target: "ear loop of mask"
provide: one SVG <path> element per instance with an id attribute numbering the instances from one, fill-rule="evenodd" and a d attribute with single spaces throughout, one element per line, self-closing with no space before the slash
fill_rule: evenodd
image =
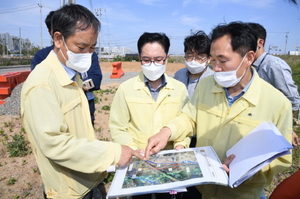
<path id="1" fill-rule="evenodd" d="M 63 35 L 62 38 L 64 45 L 68 51 L 68 48 L 65 42 L 64 37 Z M 67 60 L 62 51 L 60 47 L 60 51 L 62 55 L 65 60 L 66 62 Z"/>

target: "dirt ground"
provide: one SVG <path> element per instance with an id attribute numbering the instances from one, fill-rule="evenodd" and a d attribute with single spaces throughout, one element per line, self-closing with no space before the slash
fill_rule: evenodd
<path id="1" fill-rule="evenodd" d="M 42 182 L 38 168 L 33 154 L 32 153 L 23 157 L 9 157 L 10 154 L 7 148 L 7 144 L 13 140 L 13 135 L 19 135 L 22 131 L 22 126 L 20 116 L 2 116 L 0 118 L 0 198 L 7 199 L 38 199 L 43 198 L 42 193 Z M 114 84 L 101 85 L 101 90 L 106 92 L 97 92 L 96 95 L 98 99 L 96 103 L 95 122 L 95 132 L 98 139 L 103 140 L 111 140 L 108 124 L 109 112 L 102 107 L 108 106 L 111 104 L 115 91 L 119 84 L 115 83 Z M 125 72 L 138 72 L 141 70 L 139 62 L 122 62 L 122 70 Z M 168 63 L 166 73 L 169 75 L 173 75 L 175 71 L 184 67 L 184 64 L 174 63 Z M 100 64 L 103 73 L 112 73 L 112 63 L 104 62 Z M 105 188 L 109 189 L 109 184 L 107 184 Z"/>

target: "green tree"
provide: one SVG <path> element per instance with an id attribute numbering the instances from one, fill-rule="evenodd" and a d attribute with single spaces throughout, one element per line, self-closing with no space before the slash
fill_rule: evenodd
<path id="1" fill-rule="evenodd" d="M 8 50 L 6 46 L 1 44 L 0 45 L 0 56 L 5 55 Z"/>

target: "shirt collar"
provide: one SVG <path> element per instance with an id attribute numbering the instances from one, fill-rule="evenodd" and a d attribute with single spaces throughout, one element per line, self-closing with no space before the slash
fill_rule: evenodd
<path id="1" fill-rule="evenodd" d="M 49 54 L 49 65 L 52 69 L 55 75 L 56 77 L 57 75 L 58 80 L 62 86 L 63 86 L 67 85 L 72 84 L 73 80 L 72 79 L 69 75 L 65 69 L 64 65 L 62 64 L 58 58 L 56 53 L 52 50 Z M 75 74 L 76 76 L 76 71 Z"/>
<path id="2" fill-rule="evenodd" d="M 253 65 L 256 70 L 258 71 L 259 68 L 263 60 L 267 54 L 267 52 L 265 52 L 259 56 L 258 59 L 255 60 L 252 65 Z"/>
<path id="3" fill-rule="evenodd" d="M 77 72 L 74 70 L 68 67 L 61 62 L 61 63 L 68 75 L 71 80 L 74 80 L 74 78 Z"/>
<path id="4" fill-rule="evenodd" d="M 241 93 L 245 93 L 248 89 L 252 82 L 255 75 L 254 71 L 253 73 L 253 68 L 250 68 L 251 72 L 252 72 L 252 76 L 251 79 L 241 92 Z M 224 87 L 223 88 L 225 91 L 226 89 L 226 93 L 228 89 Z"/>
<path id="5" fill-rule="evenodd" d="M 166 79 L 164 75 L 162 75 L 162 81 L 160 85 L 159 85 L 157 89 L 154 89 L 151 85 L 149 80 L 145 75 L 144 78 L 145 83 L 149 88 L 150 90 L 154 91 L 158 90 L 166 85 L 167 83 Z"/>
<path id="6" fill-rule="evenodd" d="M 74 70 L 68 67 L 64 64 L 58 59 L 61 64 L 67 73 L 70 79 L 73 80 L 74 80 L 74 78 L 77 72 Z M 56 52 L 55 55 L 57 56 Z"/>

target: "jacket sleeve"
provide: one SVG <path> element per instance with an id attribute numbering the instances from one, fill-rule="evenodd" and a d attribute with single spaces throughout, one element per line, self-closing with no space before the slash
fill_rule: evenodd
<path id="1" fill-rule="evenodd" d="M 284 94 L 289 100 L 292 104 L 292 109 L 295 111 L 299 110 L 300 106 L 300 97 L 298 92 L 298 88 L 294 81 L 293 81 L 291 68 L 290 67 L 285 61 L 280 59 L 276 59 L 271 64 L 270 70 L 268 71 L 268 75 L 272 84 L 276 88 Z"/>
<path id="2" fill-rule="evenodd" d="M 122 145 L 126 145 L 130 147 L 134 150 L 138 149 L 138 147 L 130 133 L 128 131 L 128 127 L 130 120 L 130 114 L 128 106 L 126 102 L 125 95 L 123 88 L 121 83 L 115 95 L 111 106 L 109 122 L 109 126 L 111 134 L 113 141 Z"/>
<path id="3" fill-rule="evenodd" d="M 31 89 L 22 100 L 22 107 L 24 111 L 22 116 L 24 125 L 34 146 L 40 150 L 45 157 L 59 165 L 79 172 L 88 173 L 101 172 L 106 170 L 111 165 L 117 164 L 121 155 L 121 146 L 115 143 L 96 140 L 91 136 L 87 138 L 86 134 L 93 135 L 95 132 L 81 132 L 71 133 L 66 122 L 65 116 L 53 92 L 55 92 L 43 86 L 39 86 Z M 81 122 L 81 119 L 78 119 L 73 121 L 78 123 Z M 78 116 L 73 118 L 81 118 L 83 117 Z M 84 120 L 81 125 L 85 125 Z M 80 107 L 74 107 L 77 109 Z"/>
<path id="4" fill-rule="evenodd" d="M 183 138 L 176 140 L 174 140 L 174 148 L 179 145 L 181 145 L 185 147 L 185 148 L 189 148 L 190 142 L 191 142 L 191 138 L 192 137 L 189 136 L 185 137 L 182 141 L 181 139 Z M 181 99 L 182 103 L 180 109 L 181 111 L 182 109 L 188 101 L 188 93 L 186 88 L 184 86 L 182 89 L 182 101 Z"/>
<path id="5" fill-rule="evenodd" d="M 198 90 L 196 89 L 193 94 L 191 98 L 184 106 L 180 114 L 172 120 L 165 126 L 171 129 L 172 134 L 169 140 L 174 141 L 179 140 L 183 140 L 187 137 L 188 137 L 192 136 L 196 134 L 196 125 L 197 109 L 194 107 L 197 107 L 198 100 L 198 93 L 197 95 Z"/>

